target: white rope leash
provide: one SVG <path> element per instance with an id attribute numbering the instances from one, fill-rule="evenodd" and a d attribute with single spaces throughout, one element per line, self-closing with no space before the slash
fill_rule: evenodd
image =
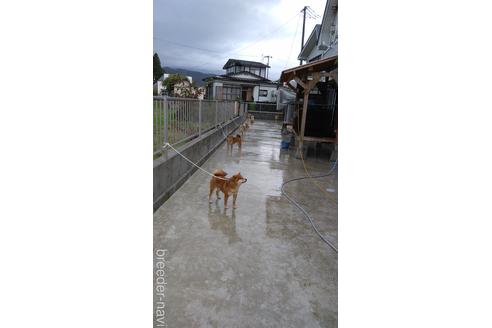
<path id="1" fill-rule="evenodd" d="M 221 131 L 224 137 L 227 138 L 227 136 L 224 132 L 224 130 L 221 124 L 222 123 L 218 123 L 218 125 L 221 129 Z"/>
<path id="2" fill-rule="evenodd" d="M 166 147 L 170 147 L 173 150 L 183 158 L 191 164 L 205 173 L 211 176 L 221 180 L 228 181 L 229 179 L 224 178 L 214 175 L 211 173 L 205 170 L 199 166 L 189 159 L 176 149 L 170 144 L 166 142 L 162 148 L 163 151 Z M 223 134 L 226 139 L 227 137 L 227 136 L 224 132 L 224 130 L 221 124 L 222 123 L 218 123 L 218 126 L 220 126 L 222 134 Z M 232 121 L 233 123 L 235 122 L 233 121 Z"/>
<path id="3" fill-rule="evenodd" d="M 229 179 L 224 178 L 214 175 L 211 173 L 202 168 L 189 159 L 177 150 L 171 145 L 169 143 L 165 143 L 163 147 L 163 151 L 166 147 L 170 147 L 173 150 L 183 158 L 191 164 L 205 173 L 209 175 L 218 179 L 228 181 Z"/>

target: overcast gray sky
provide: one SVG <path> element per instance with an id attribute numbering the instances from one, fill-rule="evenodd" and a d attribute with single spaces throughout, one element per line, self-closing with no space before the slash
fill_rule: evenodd
<path id="1" fill-rule="evenodd" d="M 305 42 L 315 25 L 321 21 L 326 0 L 154 0 L 154 52 L 158 53 L 163 65 L 168 66 L 222 74 L 222 68 L 228 58 L 233 58 L 267 62 L 266 58 L 262 61 L 262 55 L 271 55 L 269 78 L 273 80 L 279 78 L 281 71 L 287 68 L 297 66 L 300 62 L 296 59 L 300 49 L 302 26 L 302 16 L 300 12 L 303 6 L 310 6 L 320 17 L 306 19 Z"/>

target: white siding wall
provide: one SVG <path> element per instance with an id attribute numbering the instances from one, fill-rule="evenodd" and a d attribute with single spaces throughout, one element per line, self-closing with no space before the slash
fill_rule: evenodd
<path id="1" fill-rule="evenodd" d="M 276 102 L 276 97 L 277 91 L 276 87 L 266 86 L 255 86 L 253 90 L 253 97 L 254 101 L 261 102 L 272 102 L 272 103 Z M 260 90 L 266 90 L 268 95 L 264 96 L 260 96 Z"/>
<path id="2" fill-rule="evenodd" d="M 318 45 L 324 43 L 329 48 L 326 50 L 318 51 L 322 56 L 324 58 L 332 56 L 337 54 L 338 40 L 337 42 L 338 32 L 338 12 L 334 13 L 331 10 L 329 13 L 330 15 L 326 25 L 322 26 L 322 28 Z"/>
<path id="3" fill-rule="evenodd" d="M 323 23 L 321 27 L 319 39 L 317 44 L 313 48 L 311 52 L 306 56 L 308 62 L 319 55 L 323 58 L 330 57 L 338 54 L 338 11 L 332 9 L 332 5 L 337 5 L 337 1 L 332 0 L 328 2 L 323 19 Z M 329 49 L 321 50 L 320 51 L 319 47 L 322 44 L 326 45 Z"/>

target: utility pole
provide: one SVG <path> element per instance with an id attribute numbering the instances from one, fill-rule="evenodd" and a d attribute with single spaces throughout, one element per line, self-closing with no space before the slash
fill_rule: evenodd
<path id="1" fill-rule="evenodd" d="M 301 48 L 301 52 L 304 45 L 305 26 L 306 15 L 306 11 L 308 7 L 306 6 L 300 11 L 303 12 L 303 24 L 302 33 Z M 300 61 L 300 65 L 302 65 L 302 58 Z"/>
<path id="2" fill-rule="evenodd" d="M 271 57 L 273 56 L 267 55 L 262 57 L 264 58 L 262 59 L 267 58 L 267 66 L 268 66 L 270 65 L 269 64 L 269 59 L 274 57 Z M 266 68 L 266 77 L 268 80 L 268 67 Z"/>

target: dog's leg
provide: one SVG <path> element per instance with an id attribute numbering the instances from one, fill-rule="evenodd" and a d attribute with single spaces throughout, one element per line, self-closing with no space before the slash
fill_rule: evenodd
<path id="1" fill-rule="evenodd" d="M 237 195 L 239 194 L 235 193 L 233 195 L 233 208 L 237 208 L 236 203 Z"/>
<path id="2" fill-rule="evenodd" d="M 210 185 L 209 199 L 209 203 L 212 203 L 211 196 L 214 190 L 215 189 L 213 184 L 211 180 Z"/>
<path id="3" fill-rule="evenodd" d="M 228 193 L 224 193 L 224 209 L 225 209 L 229 208 L 227 206 L 228 197 Z"/>
<path id="4" fill-rule="evenodd" d="M 217 187 L 216 192 L 217 199 L 220 199 L 219 192 L 219 187 L 218 189 Z"/>

